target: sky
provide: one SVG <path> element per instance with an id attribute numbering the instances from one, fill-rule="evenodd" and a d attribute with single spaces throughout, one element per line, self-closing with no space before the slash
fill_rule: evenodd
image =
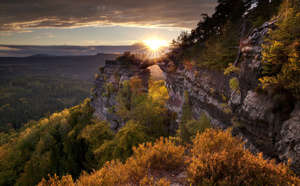
<path id="1" fill-rule="evenodd" d="M 0 0 L 0 56 L 4 56 L 22 49 L 14 47 L 17 45 L 22 45 L 55 46 L 60 45 L 75 46 L 89 46 L 110 45 L 114 46 L 129 45 L 142 42 L 150 38 L 156 38 L 170 42 L 174 39 L 183 31 L 189 31 L 195 27 L 201 18 L 202 13 L 212 14 L 217 4 L 217 0 L 134 0 Z"/>

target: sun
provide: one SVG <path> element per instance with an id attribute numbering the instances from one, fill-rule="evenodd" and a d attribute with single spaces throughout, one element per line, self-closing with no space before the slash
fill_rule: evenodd
<path id="1" fill-rule="evenodd" d="M 159 50 L 161 47 L 169 45 L 168 44 L 168 42 L 163 40 L 155 39 L 147 39 L 149 40 L 144 40 L 143 43 L 147 45 L 150 50 L 155 51 Z"/>

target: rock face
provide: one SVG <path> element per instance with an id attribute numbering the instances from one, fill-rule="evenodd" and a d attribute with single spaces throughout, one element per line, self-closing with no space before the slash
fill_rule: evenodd
<path id="1" fill-rule="evenodd" d="M 114 131 L 118 131 L 121 127 L 125 125 L 125 121 L 124 121 L 114 113 L 114 109 L 116 102 L 117 93 L 120 85 L 123 81 L 128 80 L 133 77 L 136 76 L 143 80 L 144 86 L 146 90 L 148 87 L 148 81 L 150 77 L 150 71 L 147 69 L 139 69 L 139 67 L 134 65 L 130 66 L 123 66 L 120 62 L 116 61 L 106 61 L 105 67 L 100 68 L 100 74 L 96 77 L 95 84 L 92 94 L 91 99 L 91 104 L 95 109 L 95 116 L 103 121 L 108 121 L 110 124 L 110 128 Z"/>
<path id="2" fill-rule="evenodd" d="M 198 68 L 186 69 L 180 65 L 175 72 L 168 72 L 168 64 L 160 64 L 161 68 L 165 71 L 165 78 L 167 87 L 171 90 L 170 98 L 176 101 L 169 100 L 167 107 L 180 114 L 185 89 L 189 92 L 193 118 L 197 119 L 203 112 L 211 118 L 211 122 L 213 126 L 225 129 L 230 126 L 234 126 L 233 135 L 237 135 L 243 138 L 246 142 L 246 146 L 255 153 L 259 152 L 263 152 L 266 158 L 275 158 L 279 161 L 285 162 L 291 157 L 291 166 L 299 175 L 300 171 L 300 103 L 290 94 L 283 92 L 270 91 L 260 92 L 255 90 L 259 83 L 261 72 L 262 49 L 261 45 L 264 41 L 262 37 L 267 36 L 269 29 L 274 27 L 274 22 L 267 22 L 259 28 L 253 30 L 249 37 L 243 41 L 243 45 L 242 49 L 243 59 L 240 64 L 241 74 L 233 74 L 229 76 L 225 76 L 222 72 L 218 72 L 203 68 Z M 229 81 L 234 77 L 238 80 L 239 90 L 232 90 L 229 85 Z"/>
<path id="3" fill-rule="evenodd" d="M 291 167 L 300 175 L 300 102 L 290 94 L 285 92 L 267 91 L 259 91 L 255 90 L 259 83 L 261 72 L 262 49 L 261 45 L 264 41 L 262 37 L 267 36 L 269 29 L 274 27 L 274 22 L 267 22 L 259 28 L 253 30 L 249 37 L 243 41 L 242 51 L 243 59 L 240 64 L 241 72 L 226 76 L 223 72 L 202 68 L 185 69 L 184 66 L 179 66 L 175 72 L 169 72 L 171 65 L 163 62 L 158 64 L 163 71 L 167 87 L 170 91 L 169 98 L 166 105 L 170 110 L 177 113 L 180 118 L 184 98 L 184 92 L 188 91 L 191 105 L 193 118 L 198 119 L 203 111 L 211 119 L 211 124 L 222 129 L 232 126 L 234 127 L 233 134 L 242 137 L 246 143 L 246 147 L 255 153 L 259 152 L 263 152 L 266 158 L 275 158 L 279 162 L 286 162 L 290 157 L 291 161 Z M 106 120 L 110 122 L 112 130 L 118 131 L 124 124 L 124 121 L 112 112 L 118 88 L 120 83 L 136 75 L 143 79 L 146 83 L 150 74 L 149 70 L 143 70 L 136 67 L 128 69 L 121 66 L 119 62 L 113 61 L 109 61 L 96 79 L 92 99 L 92 104 L 96 111 L 96 115 L 102 120 Z M 238 89 L 231 89 L 229 83 L 232 78 L 236 78 L 238 83 Z M 105 88 L 109 82 L 114 88 L 108 95 Z M 176 130 L 179 126 L 173 123 L 172 126 L 172 131 Z"/>

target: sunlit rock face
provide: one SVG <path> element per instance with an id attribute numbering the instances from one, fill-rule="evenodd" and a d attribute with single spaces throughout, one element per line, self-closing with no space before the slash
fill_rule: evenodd
<path id="1" fill-rule="evenodd" d="M 114 131 L 118 131 L 121 127 L 125 125 L 125 121 L 121 118 L 116 115 L 113 111 L 116 104 L 116 99 L 120 84 L 124 81 L 130 79 L 135 76 L 136 76 L 143 80 L 143 84 L 146 92 L 148 88 L 148 83 L 150 76 L 150 70 L 146 69 L 139 69 L 138 66 L 131 66 L 130 68 L 127 66 L 122 66 L 120 62 L 116 61 L 106 61 L 106 65 L 104 67 L 100 67 L 100 72 L 96 78 L 94 85 L 93 91 L 91 97 L 91 103 L 95 110 L 95 117 L 96 117 L 103 121 L 108 121 L 110 124 L 110 128 Z M 112 85 L 111 91 L 107 92 L 107 87 L 108 83 Z"/>
<path id="2" fill-rule="evenodd" d="M 258 86 L 261 75 L 262 67 L 261 63 L 262 57 L 261 53 L 263 41 L 263 37 L 267 36 L 269 28 L 274 28 L 274 22 L 267 22 L 259 28 L 253 30 L 248 37 L 244 39 L 242 49 L 243 60 L 238 65 L 241 69 L 241 73 L 226 76 L 221 72 L 203 68 L 199 68 L 185 69 L 184 66 L 179 66 L 175 72 L 170 72 L 168 62 L 159 64 L 164 71 L 166 83 L 166 85 L 170 90 L 170 99 L 167 105 L 169 109 L 178 113 L 179 117 L 182 110 L 182 103 L 181 106 L 177 100 L 184 100 L 184 91 L 187 90 L 189 94 L 193 118 L 198 119 L 203 112 L 211 118 L 211 125 L 224 129 L 234 126 L 233 134 L 242 137 L 246 142 L 246 147 L 255 153 L 259 152 L 263 152 L 266 158 L 275 158 L 279 162 L 286 162 L 290 157 L 292 162 L 291 166 L 299 175 L 300 171 L 300 102 L 287 92 L 275 92 L 277 91 L 259 92 L 254 90 Z M 236 77 L 239 83 L 239 92 L 232 90 L 229 86 L 229 82 L 232 77 Z"/>

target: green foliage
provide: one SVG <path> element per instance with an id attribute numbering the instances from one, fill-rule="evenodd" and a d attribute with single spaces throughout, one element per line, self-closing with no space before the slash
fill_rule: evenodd
<path id="1" fill-rule="evenodd" d="M 17 78 L 8 82 L 0 87 L 0 132 L 2 131 L 7 132 L 11 126 L 16 129 L 20 128 L 24 124 L 28 122 L 28 120 L 37 120 L 49 112 L 50 113 L 68 108 L 77 104 L 89 96 L 89 90 L 92 84 L 82 80 L 76 80 L 65 77 L 55 76 L 37 75 L 39 76 L 28 76 Z"/>
<path id="2" fill-rule="evenodd" d="M 164 103 L 158 102 L 154 102 L 150 100 L 146 96 L 146 99 L 144 99 L 132 109 L 129 115 L 129 118 L 139 122 L 139 124 L 145 126 L 148 135 L 157 138 L 161 136 L 166 136 L 168 133 L 168 129 L 167 131 L 166 124 L 169 122 L 170 118 L 168 113 L 168 109 L 164 106 Z"/>
<path id="3" fill-rule="evenodd" d="M 79 136 L 84 139 L 91 149 L 93 151 L 95 150 L 103 144 L 105 140 L 111 140 L 113 139 L 115 135 L 114 134 L 109 127 L 109 123 L 107 123 L 103 121 L 101 122 L 92 120 L 92 124 L 93 122 L 94 124 L 87 125 L 86 127 L 82 129 Z"/>
<path id="4" fill-rule="evenodd" d="M 233 73 L 240 73 L 241 70 L 239 70 L 241 69 L 232 65 L 234 64 L 230 63 L 229 63 L 227 68 L 225 69 L 224 70 L 224 75 L 228 75 L 228 76 L 232 74 Z"/>
<path id="5" fill-rule="evenodd" d="M 114 90 L 114 88 L 112 84 L 113 83 L 108 82 L 106 83 L 104 89 L 105 87 L 105 93 L 102 94 L 102 96 L 109 97 Z"/>
<path id="6" fill-rule="evenodd" d="M 137 147 L 139 143 L 140 144 L 145 142 L 149 140 L 148 136 L 145 134 L 145 130 L 144 127 L 138 124 L 134 123 L 134 121 L 130 121 L 126 123 L 126 125 L 119 130 L 114 139 L 105 141 L 101 146 L 94 151 L 95 155 L 100 166 L 104 164 L 105 162 L 110 161 L 115 159 L 119 159 L 123 162 L 124 162 L 133 154 L 132 147 Z"/>
<path id="7" fill-rule="evenodd" d="M 256 28 L 261 26 L 261 25 L 267 21 L 269 21 L 273 16 L 277 14 L 278 10 L 278 6 L 282 3 L 282 0 L 274 0 L 270 1 L 266 0 L 252 0 L 252 2 L 256 3 L 256 7 L 252 8 L 253 9 L 248 10 L 248 14 L 244 17 L 246 18 L 248 23 L 252 28 Z"/>
<path id="8" fill-rule="evenodd" d="M 177 39 L 171 42 L 171 49 L 172 51 L 170 56 L 176 56 L 176 59 L 182 62 L 185 67 L 192 68 L 196 66 L 203 67 L 203 66 L 218 70 L 226 68 L 228 64 L 233 62 L 237 56 L 240 41 L 244 28 L 245 28 L 247 32 L 268 20 L 277 12 L 277 8 L 281 2 L 281 0 L 274 0 L 270 1 L 266 0 L 219 0 L 214 13 L 210 16 L 207 14 L 202 14 L 202 18 L 198 23 L 196 28 L 192 29 L 190 33 L 186 32 L 182 32 Z M 241 26 L 244 21 L 245 27 Z"/>
<path id="9" fill-rule="evenodd" d="M 138 144 L 141 144 L 147 141 L 149 137 L 145 134 L 145 130 L 143 126 L 138 123 L 136 123 L 133 121 L 128 121 L 125 126 L 120 129 L 116 136 L 117 144 L 117 145 L 114 150 L 113 156 L 125 162 L 132 154 L 133 153 L 132 148 L 138 146 Z"/>
<path id="10" fill-rule="evenodd" d="M 118 93 L 116 108 L 116 114 L 126 121 L 133 120 L 144 126 L 147 134 L 152 137 L 157 138 L 161 136 L 166 136 L 168 132 L 166 125 L 170 119 L 167 109 L 164 104 L 168 98 L 168 94 L 167 90 L 163 81 L 156 81 L 150 86 L 148 94 L 143 93 L 142 88 L 141 80 L 137 78 L 132 78 L 130 82 L 128 81 L 124 81 L 121 88 Z"/>
<path id="11" fill-rule="evenodd" d="M 191 120 L 188 122 L 186 124 L 187 129 L 191 136 L 190 137 L 191 140 L 195 138 L 196 134 L 199 133 L 201 134 L 203 132 L 208 128 L 210 128 L 210 120 L 208 116 L 203 112 L 202 112 L 200 117 L 199 120 Z"/>
<path id="12" fill-rule="evenodd" d="M 231 78 L 229 82 L 229 85 L 231 89 L 232 90 L 237 91 L 235 92 L 240 93 L 239 83 L 237 79 L 234 77 L 235 78 Z"/>
<path id="13" fill-rule="evenodd" d="M 128 120 L 129 114 L 130 111 L 129 111 L 131 104 L 131 95 L 132 93 L 130 87 L 130 81 L 128 80 L 124 80 L 126 81 L 123 81 L 120 88 L 119 89 L 118 94 L 116 98 L 117 103 L 116 104 L 115 108 L 116 112 L 116 116 L 117 115 L 123 119 L 126 120 Z"/>
<path id="14" fill-rule="evenodd" d="M 132 148 L 138 146 L 138 144 L 145 143 L 143 142 L 149 141 L 149 137 L 147 136 L 145 132 L 145 128 L 141 125 L 131 120 L 126 123 L 126 125 L 121 128 L 116 135 L 116 136 L 117 137 L 112 140 L 105 141 L 99 148 L 94 151 L 96 157 L 99 164 L 99 165 L 103 165 L 105 162 L 113 160 L 118 159 L 124 162 L 133 154 L 133 152 Z"/>
<path id="15" fill-rule="evenodd" d="M 167 99 L 168 101 L 169 95 L 167 89 L 165 86 L 165 82 L 162 80 L 160 81 L 155 81 L 150 87 L 148 92 L 148 96 L 151 101 L 161 103 L 159 104 L 164 104 Z"/>
<path id="16" fill-rule="evenodd" d="M 50 177 L 49 181 L 43 179 L 38 186 L 63 185 L 135 185 L 139 183 L 141 185 L 168 185 L 171 183 L 165 179 L 174 176 L 171 174 L 175 171 L 187 170 L 188 180 L 191 185 L 300 185 L 300 178 L 290 174 L 289 167 L 284 164 L 276 164 L 274 160 L 264 160 L 261 153 L 257 155 L 251 154 L 248 150 L 244 150 L 244 144 L 240 139 L 231 136 L 231 129 L 224 132 L 218 129 L 208 129 L 201 134 L 197 134 L 191 147 L 184 147 L 180 145 L 176 145 L 172 140 L 161 138 L 154 143 L 146 143 L 133 148 L 133 155 L 123 164 L 119 161 L 106 162 L 101 169 L 90 174 L 85 173 L 78 179 L 74 181 L 70 176 L 63 176 L 61 180 L 56 176 Z M 185 157 L 184 152 L 190 152 Z M 162 173 L 163 177 L 156 173 Z M 176 178 L 172 178 L 170 181 L 176 180 Z M 180 181 L 184 181 L 183 177 Z"/>
<path id="17" fill-rule="evenodd" d="M 90 171 L 97 167 L 93 152 L 97 148 L 106 140 L 111 140 L 114 136 L 108 127 L 106 123 L 93 120 L 92 118 L 94 110 L 90 105 L 90 100 L 86 99 L 83 103 L 70 109 L 66 109 L 59 113 L 55 113 L 39 120 L 38 122 L 31 122 L 27 124 L 17 132 L 11 131 L 11 134 L 5 136 L 0 147 L 0 185 L 36 185 L 43 177 L 46 178 L 48 174 L 61 176 L 69 173 L 76 179 L 83 170 Z"/>
<path id="18" fill-rule="evenodd" d="M 130 80 L 126 80 L 122 82 L 122 93 L 125 95 L 123 96 L 129 99 L 131 96 L 130 84 Z"/>
<path id="19" fill-rule="evenodd" d="M 130 81 L 124 81 L 118 92 L 116 108 L 116 114 L 126 121 L 127 121 L 126 125 L 119 130 L 115 139 L 106 141 L 96 150 L 94 152 L 97 158 L 99 165 L 103 165 L 106 161 L 110 161 L 115 159 L 119 159 L 123 162 L 132 155 L 132 147 L 140 143 L 158 138 L 161 136 L 168 136 L 168 131 L 166 125 L 170 120 L 167 108 L 165 108 L 164 103 L 168 97 L 168 93 L 163 81 L 156 81 L 150 86 L 148 94 L 139 92 L 141 85 L 140 79 L 134 78 Z"/>
<path id="20" fill-rule="evenodd" d="M 215 39 L 207 41 L 205 44 L 205 49 L 200 57 L 198 65 L 203 65 L 217 69 L 224 69 L 229 63 L 233 62 L 237 54 L 237 49 L 234 47 L 238 44 L 238 39 L 234 38 L 229 38 L 232 36 L 223 35 L 224 38 L 220 38 L 219 40 L 215 40 Z"/>
<path id="21" fill-rule="evenodd" d="M 227 104 L 229 103 L 223 103 L 220 105 L 222 108 L 223 113 L 227 114 L 231 114 L 232 112 L 232 111 L 229 105 Z"/>
<path id="22" fill-rule="evenodd" d="M 269 32 L 269 38 L 264 39 L 269 43 L 263 46 L 263 60 L 265 60 L 263 68 L 264 69 L 263 73 L 264 77 L 260 79 L 261 87 L 264 88 L 274 85 L 281 87 L 294 93 L 299 92 L 300 86 L 300 56 L 299 52 L 300 44 L 300 33 L 299 31 L 300 27 L 298 23 L 300 22 L 300 17 L 298 1 L 294 0 L 289 0 L 291 1 L 286 1 L 281 5 L 279 14 L 277 22 L 276 21 L 277 28 Z"/>
<path id="23" fill-rule="evenodd" d="M 222 99 L 223 101 L 227 101 L 228 99 L 223 93 L 222 95 Z"/>
<path id="24" fill-rule="evenodd" d="M 191 142 L 190 139 L 191 135 L 188 129 L 187 128 L 186 123 L 191 120 L 191 110 L 190 105 L 189 94 L 187 90 L 185 90 L 184 95 L 184 103 L 182 107 L 182 112 L 181 119 L 179 125 L 179 129 L 178 134 L 180 138 L 181 138 L 183 142 Z"/>
<path id="25" fill-rule="evenodd" d="M 51 177 L 49 181 L 44 180 L 38 185 L 49 185 L 51 184 L 56 185 L 62 183 L 66 185 L 131 185 L 139 183 L 142 185 L 145 184 L 156 185 L 169 185 L 170 183 L 164 178 L 160 179 L 154 184 L 152 182 L 155 175 L 151 175 L 152 170 L 172 170 L 177 168 L 183 164 L 184 162 L 183 156 L 184 152 L 184 147 L 180 146 L 176 146 L 173 142 L 167 139 L 159 138 L 154 144 L 150 143 L 141 144 L 136 148 L 135 146 L 133 149 L 134 154 L 123 164 L 118 161 L 107 162 L 100 170 L 96 171 L 91 174 L 84 174 L 74 183 L 70 176 L 65 176 L 60 180 L 56 177 Z"/>

